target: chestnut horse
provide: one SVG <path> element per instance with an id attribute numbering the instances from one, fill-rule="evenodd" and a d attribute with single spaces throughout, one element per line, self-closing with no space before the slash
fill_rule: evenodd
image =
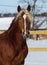
<path id="1" fill-rule="evenodd" d="M 21 8 L 19 5 L 17 9 L 18 11 L 18 13 L 16 17 L 15 16 L 8 30 L 6 31 L 2 34 L 0 34 L 0 65 L 24 65 L 24 62 L 26 57 L 28 53 L 28 48 L 26 42 L 26 35 L 30 33 L 28 32 L 30 28 L 30 26 L 31 16 L 29 12 L 30 10 L 30 4 L 27 8 L 27 10 L 25 9 L 21 9 Z"/>

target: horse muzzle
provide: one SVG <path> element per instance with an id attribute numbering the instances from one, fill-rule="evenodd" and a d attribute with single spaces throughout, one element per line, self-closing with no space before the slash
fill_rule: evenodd
<path id="1" fill-rule="evenodd" d="M 26 32 L 23 32 L 23 36 L 24 38 L 28 38 L 30 35 L 29 30 L 28 32 L 24 33 Z"/>

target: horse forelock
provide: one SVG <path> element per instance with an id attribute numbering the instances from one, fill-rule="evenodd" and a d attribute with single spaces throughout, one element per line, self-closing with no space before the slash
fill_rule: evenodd
<path id="1" fill-rule="evenodd" d="M 19 12 L 18 13 L 16 17 L 18 19 L 22 14 L 22 13 L 26 14 L 29 20 L 31 21 L 33 16 L 32 16 L 28 10 L 24 9 L 23 9 Z"/>

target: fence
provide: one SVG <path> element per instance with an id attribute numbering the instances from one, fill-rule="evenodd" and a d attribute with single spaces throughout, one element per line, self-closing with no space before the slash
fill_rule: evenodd
<path id="1" fill-rule="evenodd" d="M 39 29 L 41 30 L 34 30 L 30 31 L 32 30 L 28 31 L 30 32 L 30 36 L 32 34 L 47 34 L 47 30 L 43 30 Z"/>
<path id="2" fill-rule="evenodd" d="M 39 29 L 41 30 L 31 30 L 29 31 L 30 35 L 35 34 L 47 34 L 47 30 L 43 30 Z M 4 32 L 6 30 L 0 30 L 0 34 Z"/>
<path id="3" fill-rule="evenodd" d="M 37 39 L 35 40 L 42 39 L 47 39 L 47 30 L 43 30 L 39 29 L 41 30 L 31 30 L 29 31 L 30 35 L 31 40 L 32 39 Z M 0 30 L 0 34 L 1 34 L 6 30 Z M 41 36 L 40 37 L 40 35 L 41 35 Z"/>

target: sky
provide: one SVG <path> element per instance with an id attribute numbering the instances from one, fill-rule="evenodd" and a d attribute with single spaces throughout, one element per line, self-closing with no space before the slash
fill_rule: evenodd
<path id="1" fill-rule="evenodd" d="M 18 0 L 0 0 L 0 13 L 4 13 L 7 12 L 5 13 L 12 12 L 16 12 L 16 8 L 18 4 Z"/>
<path id="2" fill-rule="evenodd" d="M 22 6 L 20 7 L 27 8 L 28 3 L 27 5 L 26 1 L 25 3 L 24 0 L 0 0 L 0 13 L 16 13 L 17 11 L 17 6 L 20 5 Z M 36 12 L 39 13 L 43 12 L 47 12 L 47 0 L 37 0 L 36 5 Z M 32 6 L 33 4 L 33 0 L 25 0 L 28 1 L 29 1 Z"/>

